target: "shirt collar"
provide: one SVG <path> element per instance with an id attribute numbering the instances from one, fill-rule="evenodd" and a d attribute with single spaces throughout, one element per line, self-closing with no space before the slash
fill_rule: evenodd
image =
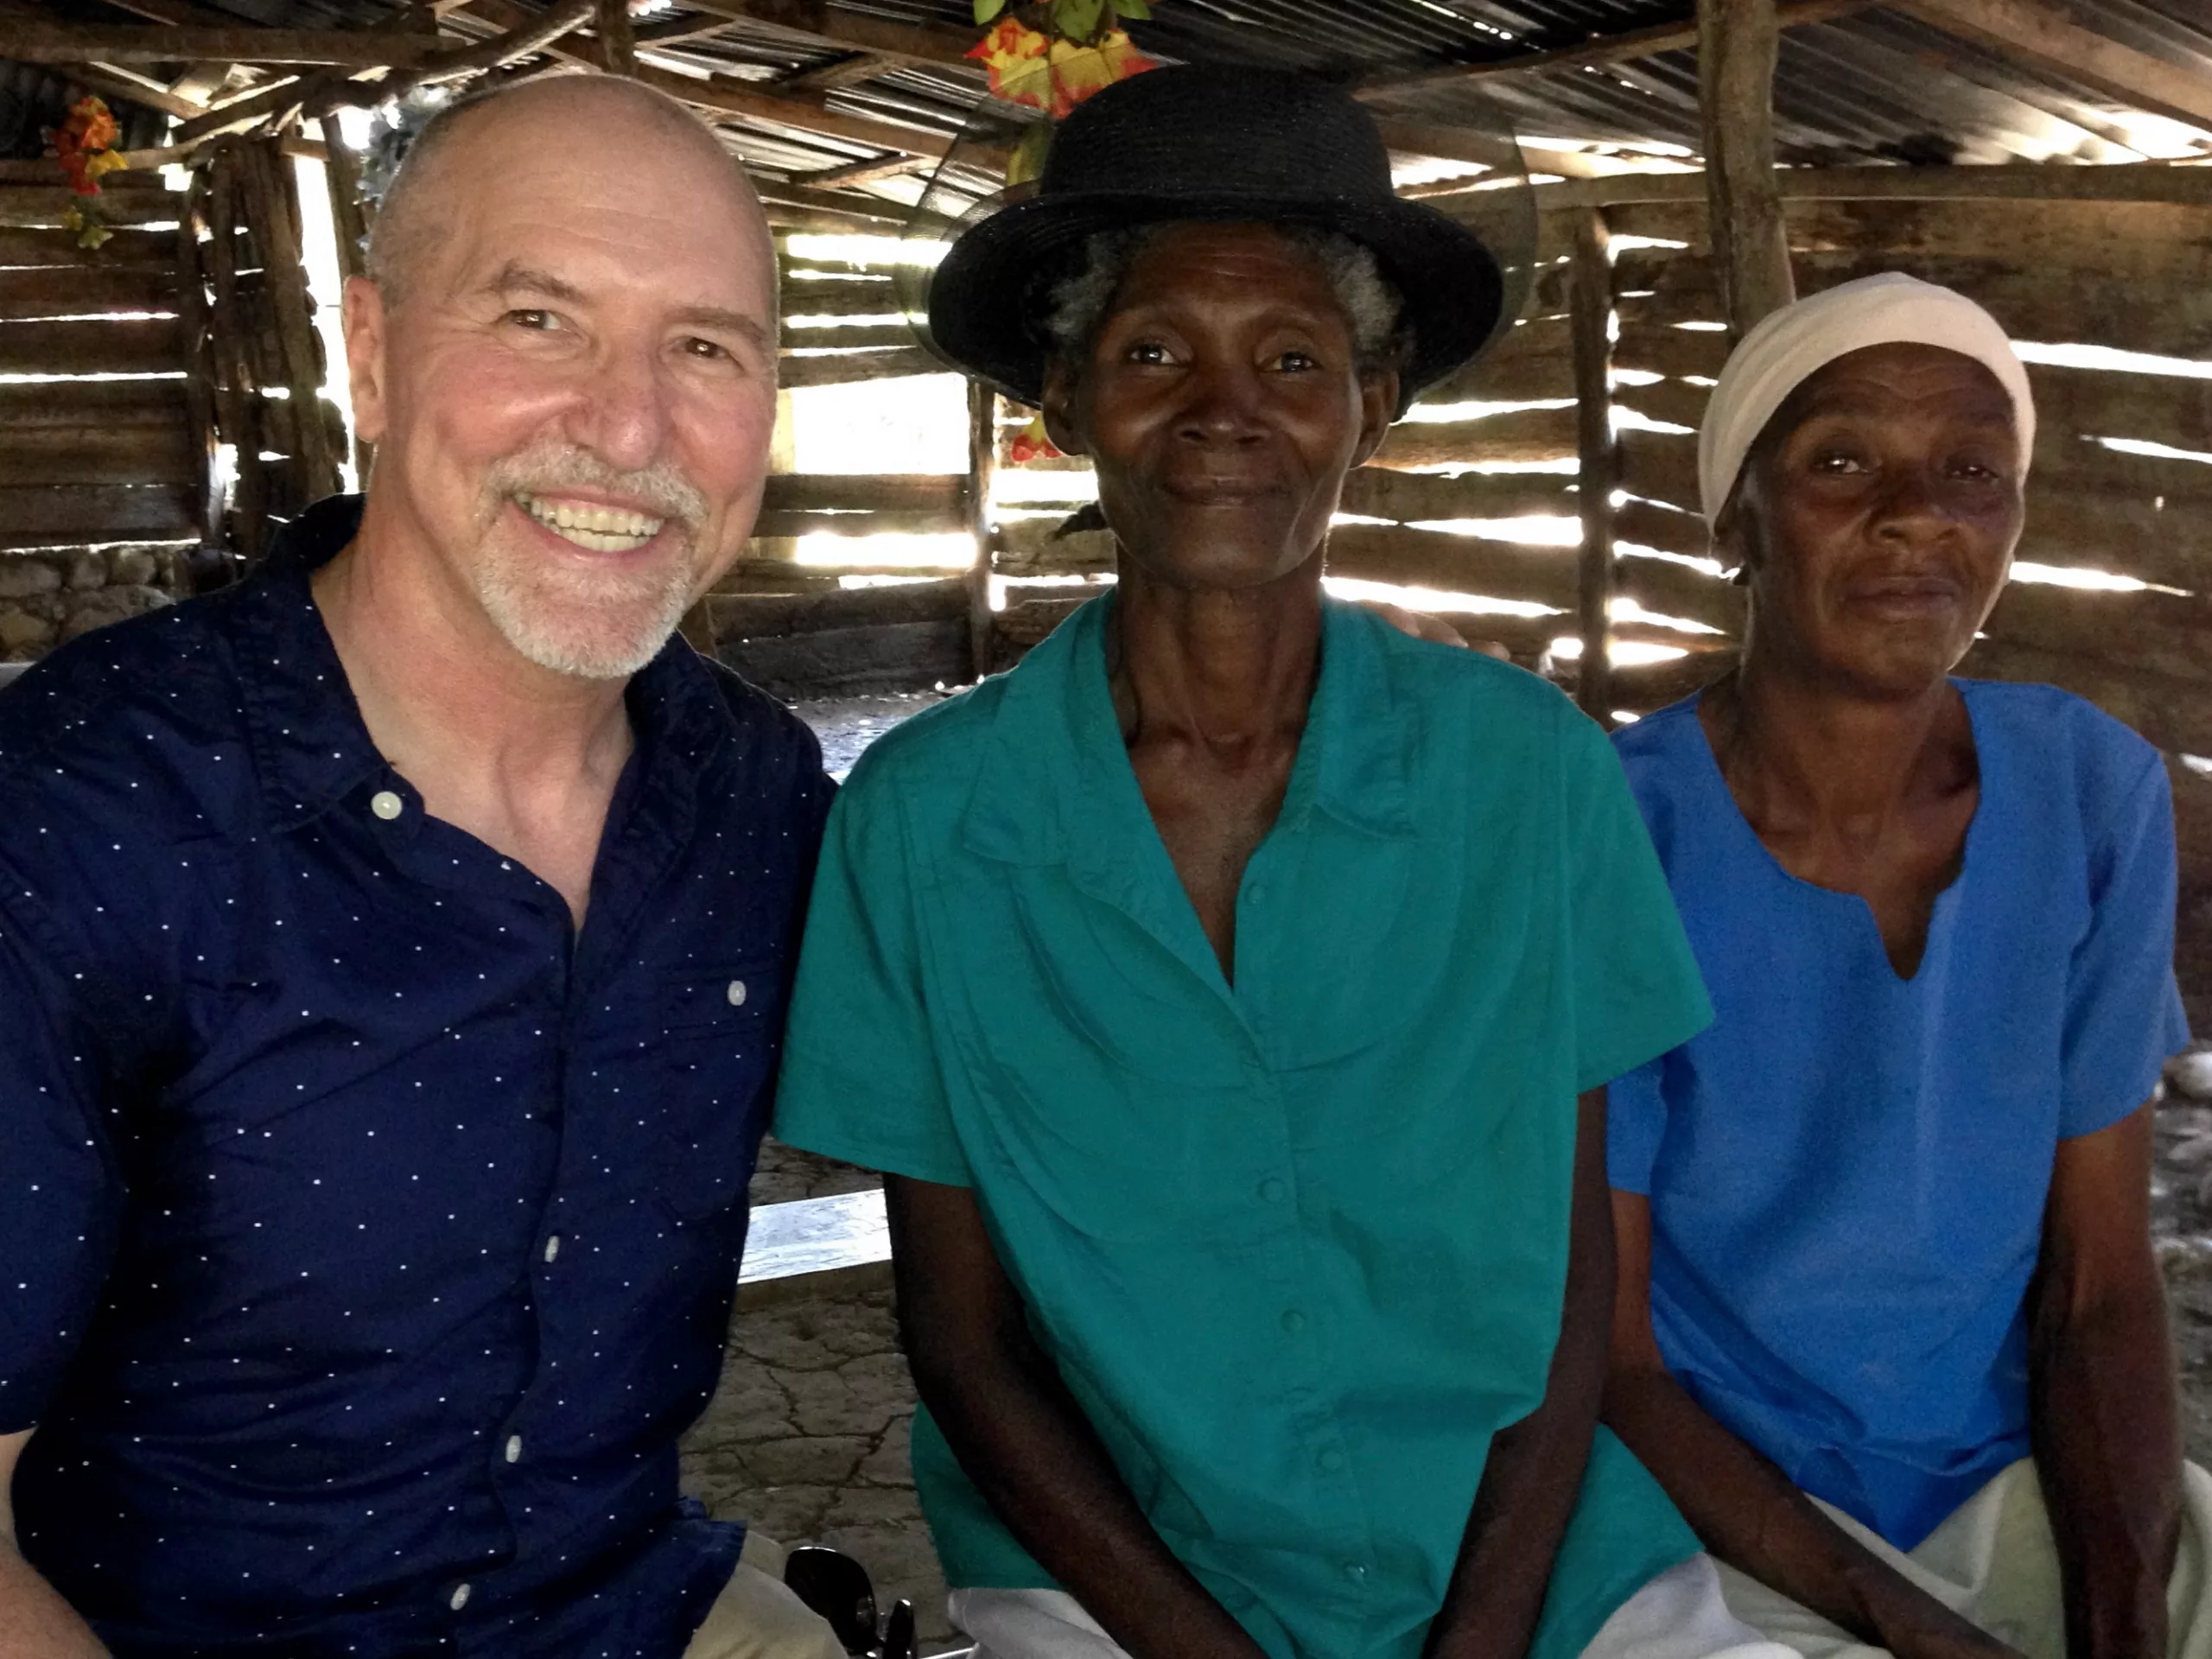
<path id="1" fill-rule="evenodd" d="M 396 775 L 370 736 L 309 586 L 312 573 L 352 543 L 359 527 L 363 498 L 334 496 L 316 503 L 278 533 L 263 565 L 234 595 L 239 619 L 238 671 L 269 821 L 278 830 L 301 827 L 324 814 L 372 781 L 396 781 Z M 677 758 L 694 771 L 706 764 L 727 721 L 719 687 L 689 642 L 676 635 L 630 683 L 627 701 L 640 752 L 655 761 Z"/>
<path id="2" fill-rule="evenodd" d="M 1096 862 L 1133 828 L 1126 805 L 1135 794 L 1105 674 L 1104 633 L 1111 594 L 1080 607 L 1007 676 L 988 749 L 963 818 L 963 839 L 972 850 L 1007 863 Z M 1419 715 L 1379 632 L 1389 625 L 1356 607 L 1325 600 L 1320 674 L 1279 823 L 1294 824 L 1316 810 L 1358 831 L 1389 839 L 1409 838 L 1414 832 L 1412 784 Z"/>

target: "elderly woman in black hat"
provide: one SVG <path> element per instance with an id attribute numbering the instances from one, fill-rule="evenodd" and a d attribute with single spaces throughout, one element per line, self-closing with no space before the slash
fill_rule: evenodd
<path id="1" fill-rule="evenodd" d="M 905 1337 L 924 1406 L 913 1430 L 916 1474 L 963 1626 L 999 1659 L 1058 1656 L 1745 1656 L 1769 1651 L 1725 1612 L 1711 1566 L 1654 1483 L 1597 1421 L 1612 1270 L 1603 1168 L 1604 1084 L 1700 1028 L 1707 1003 L 1633 803 L 1603 735 L 1544 683 L 1485 657 L 1425 643 L 1321 594 L 1325 537 L 1344 480 L 1418 390 L 1470 356 L 1497 321 L 1498 270 L 1479 242 L 1440 213 L 1396 200 L 1373 123 L 1344 94 L 1281 75 L 1162 69 L 1099 93 L 1061 130 L 1036 196 L 967 232 L 939 267 L 930 311 L 939 345 L 1009 395 L 1041 404 L 1057 443 L 1094 460 L 1120 580 L 1008 673 L 914 719 L 869 752 L 839 802 L 825 844 L 787 1046 L 777 1132 L 790 1142 L 885 1170 Z"/>

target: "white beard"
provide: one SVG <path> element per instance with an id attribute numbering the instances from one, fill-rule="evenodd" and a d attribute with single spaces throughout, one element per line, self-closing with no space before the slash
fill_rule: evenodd
<path id="1" fill-rule="evenodd" d="M 634 474 L 610 467 L 588 451 L 556 443 L 541 443 L 495 464 L 486 481 L 483 521 L 487 530 L 468 576 L 480 603 L 502 637 L 527 660 L 558 673 L 594 679 L 626 679 L 650 662 L 675 632 L 690 603 L 698 566 L 697 533 L 707 510 L 703 496 L 671 465 L 658 464 Z M 682 537 L 682 556 L 647 571 L 579 570 L 535 556 L 501 534 L 498 521 L 518 493 L 556 493 L 564 487 L 599 488 L 640 499 L 667 521 L 664 532 Z"/>
<path id="2" fill-rule="evenodd" d="M 523 556 L 492 540 L 471 574 L 479 601 L 502 637 L 530 662 L 563 674 L 594 679 L 627 679 L 652 660 L 676 630 L 690 603 L 696 557 L 687 534 L 683 557 L 652 571 L 630 575 L 576 573 Z"/>

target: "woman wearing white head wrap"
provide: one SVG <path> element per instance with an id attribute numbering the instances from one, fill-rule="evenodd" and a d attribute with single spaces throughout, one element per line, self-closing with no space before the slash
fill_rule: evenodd
<path id="1" fill-rule="evenodd" d="M 2163 1303 L 2146 1225 L 2151 1096 L 2164 1058 L 2187 1039 L 2171 969 L 2175 858 L 2164 773 L 2155 751 L 2082 702 L 2051 689 L 1950 678 L 1997 599 L 2020 533 L 2035 416 L 2024 370 L 1995 321 L 1956 293 L 1893 274 L 1848 284 L 1777 313 L 1745 339 L 1719 378 L 1700 437 L 1700 488 L 1718 550 L 1750 589 L 1745 652 L 1726 680 L 1616 736 L 1718 1011 L 1708 1032 L 1612 1088 L 1610 1157 L 1621 1275 L 1608 1416 L 1724 1563 L 1732 1607 L 1765 1633 L 1821 1659 L 1886 1650 L 1908 1659 L 2168 1654 L 2168 1573 L 2203 1586 L 2207 1476 L 2182 1467 Z M 2212 1625 L 2177 1587 L 2171 1653 L 2212 1654 Z"/>

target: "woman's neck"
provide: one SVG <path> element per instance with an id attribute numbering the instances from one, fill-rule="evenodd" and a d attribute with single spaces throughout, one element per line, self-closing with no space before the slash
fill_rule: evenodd
<path id="1" fill-rule="evenodd" d="M 1195 745 L 1225 760 L 1263 751 L 1286 738 L 1294 746 L 1303 729 L 1318 671 L 1320 629 L 1319 555 L 1283 576 L 1255 588 L 1196 590 L 1164 584 L 1124 560 L 1107 638 L 1108 673 L 1124 738 L 1131 745 L 1166 738 Z"/>
<path id="2" fill-rule="evenodd" d="M 1831 836 L 1848 843 L 1878 841 L 1886 826 L 1924 800 L 1950 797 L 1976 772 L 1971 728 L 1961 698 L 1946 677 L 1939 677 L 1917 695 L 1907 698 L 1874 697 L 1796 671 L 1753 649 L 1737 674 L 1707 694 L 1699 713 L 1723 775 L 1745 814 L 1760 831 Z"/>

